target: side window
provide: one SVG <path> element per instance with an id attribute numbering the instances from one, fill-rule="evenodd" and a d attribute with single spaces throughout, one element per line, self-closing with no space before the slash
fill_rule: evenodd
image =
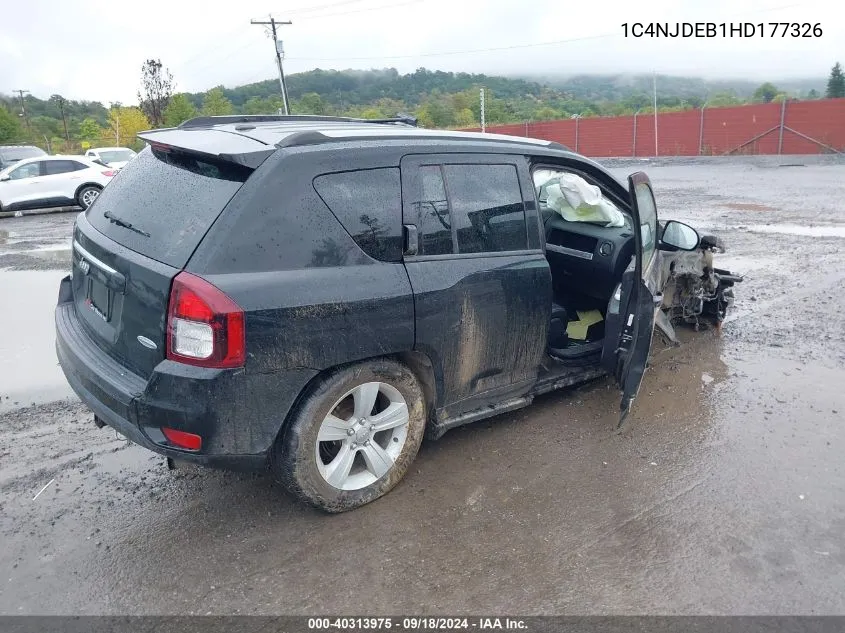
<path id="1" fill-rule="evenodd" d="M 68 160 L 56 160 L 52 161 L 44 161 L 45 167 L 45 175 L 57 175 L 72 172 L 84 167 L 79 162 Z"/>
<path id="2" fill-rule="evenodd" d="M 318 194 L 362 250 L 372 257 L 384 261 L 401 261 L 402 256 L 401 207 L 401 194 L 400 173 L 398 168 L 381 168 L 319 175 L 314 181 L 314 187 Z"/>
<path id="3" fill-rule="evenodd" d="M 608 227 L 623 227 L 631 223 L 626 221 L 626 217 L 603 191 L 599 185 L 587 178 L 566 170 L 542 167 L 534 170 L 532 174 L 540 210 L 544 219 L 557 214 L 568 222 L 580 222 L 596 224 Z"/>
<path id="4" fill-rule="evenodd" d="M 451 208 L 451 217 L 456 230 L 459 253 L 501 252 L 527 249 L 527 230 L 524 205 L 515 165 L 476 164 L 444 165 L 444 169 Z"/>
<path id="5" fill-rule="evenodd" d="M 420 234 L 419 255 L 436 255 L 451 254 L 456 252 L 453 243 L 448 201 L 441 167 L 437 165 L 427 165 L 420 167 L 419 176 L 420 185 L 417 199 L 412 202 L 417 218 L 417 226 Z"/>
<path id="6" fill-rule="evenodd" d="M 11 180 L 16 180 L 20 179 L 36 177 L 40 175 L 40 171 L 41 161 L 38 161 L 25 164 L 9 172 L 9 176 Z"/>

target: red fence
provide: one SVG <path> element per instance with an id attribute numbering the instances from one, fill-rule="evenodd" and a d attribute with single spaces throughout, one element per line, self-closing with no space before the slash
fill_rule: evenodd
<path id="1" fill-rule="evenodd" d="M 808 154 L 845 152 L 845 98 L 700 109 L 657 114 L 657 155 L 665 156 L 718 155 L 732 153 L 755 154 Z M 584 155 L 598 157 L 655 156 L 655 119 L 653 114 L 641 114 L 637 116 L 598 117 L 488 126 L 486 132 L 539 138 L 559 142 Z"/>

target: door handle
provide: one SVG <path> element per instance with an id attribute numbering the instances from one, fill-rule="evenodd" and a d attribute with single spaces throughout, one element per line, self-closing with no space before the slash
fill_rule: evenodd
<path id="1" fill-rule="evenodd" d="M 403 227 L 405 247 L 404 250 L 404 255 L 409 256 L 418 255 L 418 231 L 416 225 L 410 224 L 405 224 Z"/>

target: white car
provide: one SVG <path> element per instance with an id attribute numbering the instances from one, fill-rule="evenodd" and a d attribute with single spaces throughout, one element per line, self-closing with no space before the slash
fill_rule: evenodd
<path id="1" fill-rule="evenodd" d="M 137 155 L 133 150 L 123 147 L 102 147 L 100 148 L 93 148 L 86 151 L 85 156 L 90 159 L 99 161 L 107 165 L 116 169 L 120 169 L 124 166 Z"/>
<path id="2" fill-rule="evenodd" d="M 44 156 L 24 159 L 0 171 L 0 211 L 15 211 L 40 208 L 80 205 L 85 210 L 94 202 L 103 188 L 110 182 L 116 171 L 82 156 Z"/>

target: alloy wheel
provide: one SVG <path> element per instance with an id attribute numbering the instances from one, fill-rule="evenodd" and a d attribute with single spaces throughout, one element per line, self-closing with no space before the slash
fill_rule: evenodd
<path id="1" fill-rule="evenodd" d="M 358 490 L 370 485 L 383 477 L 390 471 L 403 448 L 408 433 L 409 415 L 408 406 L 400 392 L 389 384 L 378 382 L 367 382 L 353 388 L 337 401 L 322 422 L 318 432 L 315 450 L 318 470 L 328 484 L 342 490 Z"/>

